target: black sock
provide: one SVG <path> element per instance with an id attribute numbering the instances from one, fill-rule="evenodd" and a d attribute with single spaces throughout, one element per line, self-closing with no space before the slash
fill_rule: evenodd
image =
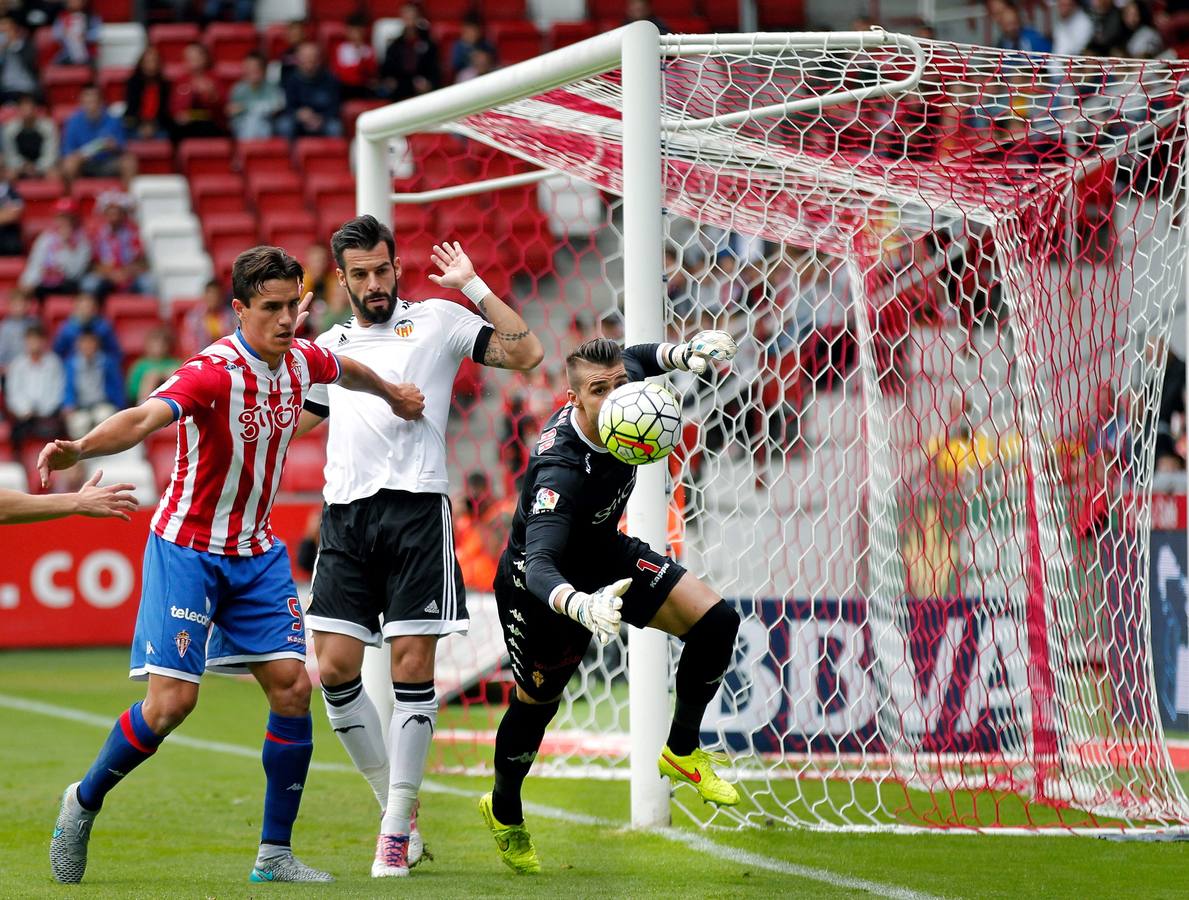
<path id="1" fill-rule="evenodd" d="M 667 744 L 672 753 L 682 756 L 687 755 L 698 747 L 700 727 L 706 708 L 717 692 L 719 684 L 731 663 L 740 620 L 737 612 L 721 599 L 683 637 L 684 645 L 676 675 L 676 705 Z"/>
<path id="2" fill-rule="evenodd" d="M 498 728 L 495 743 L 495 783 L 493 793 L 493 815 L 503 825 L 518 825 L 524 821 L 520 792 L 542 742 L 546 728 L 558 709 L 561 701 L 545 704 L 533 704 L 521 702 L 514 693 Z"/>

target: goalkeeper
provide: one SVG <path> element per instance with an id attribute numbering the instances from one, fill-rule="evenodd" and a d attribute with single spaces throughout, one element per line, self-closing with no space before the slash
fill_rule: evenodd
<path id="1" fill-rule="evenodd" d="M 676 707 L 668 739 L 657 765 L 662 775 L 693 786 L 707 802 L 729 805 L 739 802 L 736 788 L 716 775 L 709 755 L 698 747 L 701 719 L 731 661 L 739 615 L 712 590 L 673 560 L 655 552 L 644 542 L 619 532 L 617 527 L 635 482 L 636 468 L 617 460 L 603 445 L 597 429 L 598 412 L 607 396 L 618 386 L 675 369 L 704 373 L 711 359 L 731 360 L 737 348 L 724 332 L 706 331 L 684 344 L 647 344 L 623 349 L 613 341 L 595 338 L 581 345 L 566 357 L 569 402 L 548 420 L 530 457 L 508 541 L 494 580 L 495 597 L 517 687 L 499 726 L 495 743 L 495 790 L 480 799 L 480 809 L 506 865 L 520 873 L 540 872 L 540 864 L 524 822 L 520 791 L 565 688 L 587 650 L 592 633 L 604 644 L 618 633 L 621 619 L 639 627 L 656 627 L 685 641 L 676 676 Z"/>

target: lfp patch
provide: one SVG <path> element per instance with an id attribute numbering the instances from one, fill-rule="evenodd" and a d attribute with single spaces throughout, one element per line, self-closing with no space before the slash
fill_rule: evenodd
<path id="1" fill-rule="evenodd" d="M 408 319 L 402 319 L 395 324 L 394 331 L 399 337 L 405 338 L 410 337 L 414 330 L 414 324 L 412 320 Z"/>
<path id="2" fill-rule="evenodd" d="M 532 514 L 554 510 L 560 498 L 556 492 L 547 488 L 540 488 L 535 497 L 532 509 Z"/>

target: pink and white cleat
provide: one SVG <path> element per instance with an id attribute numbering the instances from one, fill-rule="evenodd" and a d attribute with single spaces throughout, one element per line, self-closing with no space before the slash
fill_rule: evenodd
<path id="1" fill-rule="evenodd" d="M 408 835 L 386 834 L 379 834 L 377 841 L 376 853 L 371 872 L 372 878 L 397 877 L 407 877 L 409 873 L 408 852 L 410 839 Z"/>

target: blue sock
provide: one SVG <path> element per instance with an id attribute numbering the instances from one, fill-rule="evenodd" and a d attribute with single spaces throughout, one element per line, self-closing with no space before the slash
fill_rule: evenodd
<path id="1" fill-rule="evenodd" d="M 262 756 L 267 781 L 261 843 L 289 846 L 293 825 L 297 815 L 312 754 L 312 717 L 308 714 L 298 717 L 289 717 L 270 712 Z"/>
<path id="2" fill-rule="evenodd" d="M 99 810 L 107 793 L 133 769 L 152 755 L 164 738 L 156 733 L 149 727 L 142 714 L 142 702 L 137 702 L 122 714 L 113 728 L 94 762 L 77 789 L 78 799 L 84 808 L 95 811 Z"/>

